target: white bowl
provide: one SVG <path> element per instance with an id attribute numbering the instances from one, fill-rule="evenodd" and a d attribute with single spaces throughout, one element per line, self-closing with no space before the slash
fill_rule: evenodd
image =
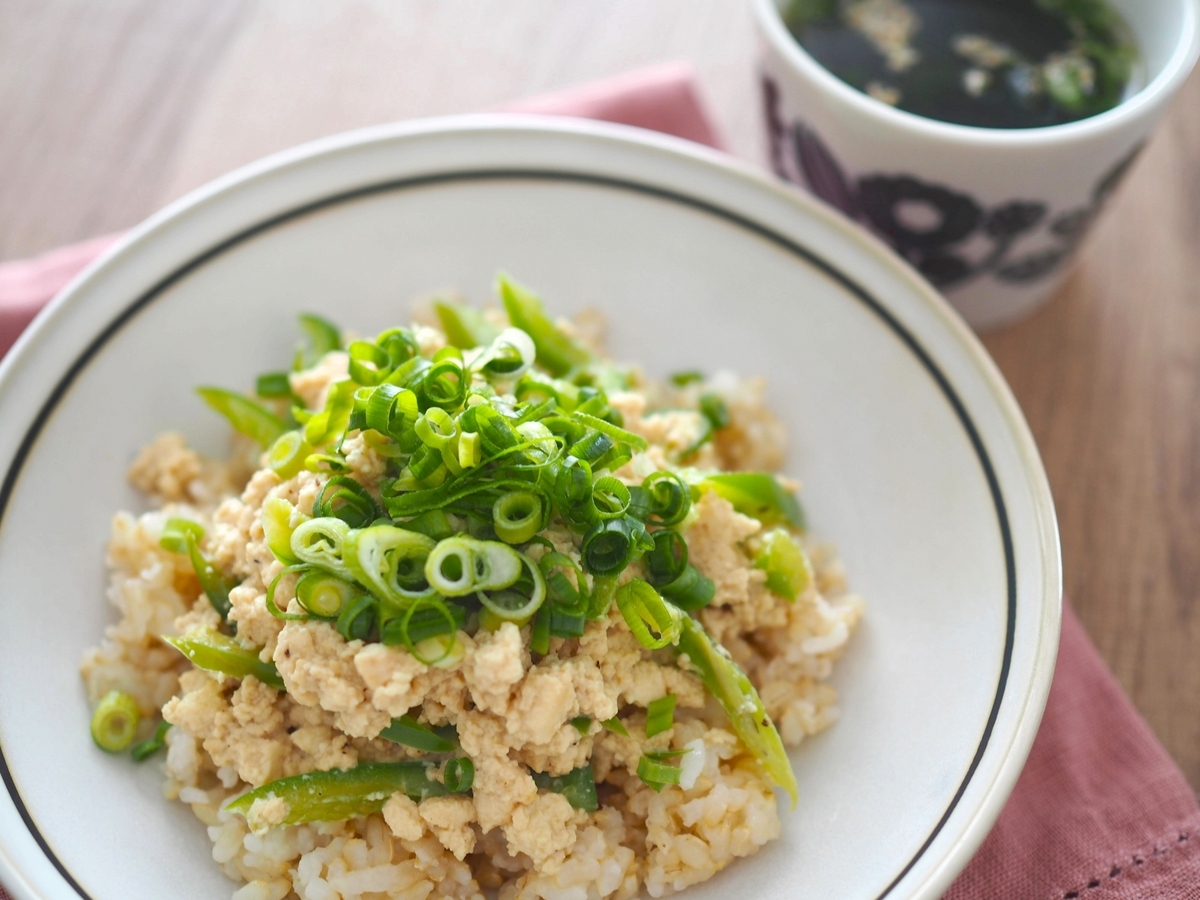
<path id="1" fill-rule="evenodd" d="M 113 616 L 104 599 L 104 543 L 112 513 L 142 504 L 124 478 L 137 447 L 165 429 L 181 429 L 202 451 L 222 452 L 227 430 L 191 393 L 197 383 L 249 387 L 256 372 L 288 361 L 297 311 L 314 310 L 365 332 L 407 320 L 409 299 L 448 287 L 482 300 L 500 267 L 538 288 L 556 314 L 596 305 L 610 316 L 612 352 L 658 373 L 720 365 L 765 377 L 791 435 L 790 473 L 802 476 L 811 529 L 840 546 L 853 588 L 865 596 L 868 613 L 833 681 L 842 694 L 842 719 L 793 754 L 802 803 L 783 815 L 783 837 L 688 893 L 692 897 L 934 898 L 944 890 L 992 826 L 1027 756 L 1051 682 L 1060 620 L 1059 550 L 1052 502 L 1037 452 L 1013 398 L 979 344 L 931 288 L 874 239 L 824 207 L 719 155 L 676 140 L 613 126 L 505 117 L 475 117 L 406 123 L 333 138 L 270 158 L 204 188 L 143 224 L 45 310 L 0 368 L 0 774 L 0 878 L 19 900 L 227 898 L 233 888 L 212 861 L 204 829 L 184 807 L 161 800 L 159 762 L 138 766 L 93 747 L 77 661 Z"/>

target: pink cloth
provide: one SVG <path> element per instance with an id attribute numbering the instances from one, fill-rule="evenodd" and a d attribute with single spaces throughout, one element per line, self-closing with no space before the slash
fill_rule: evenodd
<path id="1" fill-rule="evenodd" d="M 978 853 L 946 895 L 946 900 L 1067 900 L 1200 899 L 1200 810 L 1187 782 L 1109 673 L 1072 611 L 1066 610 L 1055 678 L 1045 716 L 1027 764 L 1000 819 Z M 697 97 L 689 68 L 670 64 L 512 105 L 510 111 L 583 116 L 651 128 L 717 146 L 718 141 Z M 34 312 L 115 238 L 107 237 L 55 251 L 33 260 L 0 265 L 0 355 Z"/>

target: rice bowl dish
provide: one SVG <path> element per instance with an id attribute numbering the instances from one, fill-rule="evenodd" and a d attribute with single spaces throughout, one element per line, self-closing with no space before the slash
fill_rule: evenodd
<path id="1" fill-rule="evenodd" d="M 499 309 L 481 311 L 448 300 L 423 311 L 412 326 L 352 340 L 316 316 L 302 319 L 307 340 L 290 369 L 261 376 L 252 398 L 214 387 L 200 392 L 237 430 L 230 460 L 203 459 L 176 433 L 154 438 L 133 463 L 129 478 L 151 501 L 149 512 L 116 514 L 109 546 L 110 600 L 121 616 L 82 662 L 97 745 L 165 768 L 164 795 L 189 805 L 208 830 L 216 863 L 237 883 L 236 900 L 514 897 L 569 898 L 663 896 L 697 884 L 780 835 L 777 802 L 798 802 L 785 751 L 836 720 L 838 698 L 827 681 L 862 612 L 834 552 L 808 535 L 792 481 L 774 474 L 785 462 L 783 429 L 763 400 L 763 384 L 724 373 L 682 372 L 660 383 L 605 357 L 598 317 L 552 322 L 533 294 L 501 276 Z"/>

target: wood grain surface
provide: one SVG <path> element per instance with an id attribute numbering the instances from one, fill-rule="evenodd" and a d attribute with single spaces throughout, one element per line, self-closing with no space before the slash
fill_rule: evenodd
<path id="1" fill-rule="evenodd" d="M 130 226 L 184 192 L 240 164 L 292 144 L 341 130 L 400 118 L 475 110 L 662 60 L 683 59 L 693 62 L 709 109 L 733 153 L 764 161 L 753 69 L 755 39 L 747 4 L 738 0 L 175 0 L 6 0 L 0 4 L 0 259 L 20 258 L 63 243 Z M 1026 412 L 1049 471 L 1062 530 L 1067 592 L 1104 656 L 1195 787 L 1200 786 L 1200 183 L 1200 76 L 1192 77 L 1095 232 L 1076 271 L 1058 297 L 1030 319 L 985 339 Z"/>

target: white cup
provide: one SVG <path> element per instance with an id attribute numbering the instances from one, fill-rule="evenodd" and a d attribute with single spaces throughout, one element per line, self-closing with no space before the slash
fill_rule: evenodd
<path id="1" fill-rule="evenodd" d="M 975 329 L 995 328 L 1027 314 L 1051 296 L 1068 273 L 1075 251 L 1195 62 L 1200 44 L 1200 10 L 1196 0 L 1110 0 L 1132 28 L 1145 69 L 1144 86 L 1112 110 L 1073 123 L 1028 129 L 990 129 L 946 123 L 899 110 L 854 89 L 817 63 L 788 32 L 779 13 L 784 0 L 753 0 L 761 38 L 761 75 L 771 161 L 778 175 L 803 186 L 874 231 L 937 286 Z"/>

